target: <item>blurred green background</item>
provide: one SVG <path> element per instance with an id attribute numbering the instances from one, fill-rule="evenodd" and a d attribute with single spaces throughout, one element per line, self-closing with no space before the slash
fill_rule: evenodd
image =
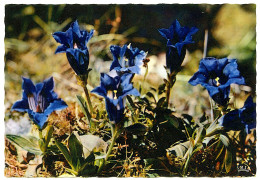
<path id="1" fill-rule="evenodd" d="M 256 5 L 252 4 L 241 5 L 233 4 L 214 5 L 204 4 L 182 4 L 135 5 L 131 4 L 125 5 L 11 5 L 5 5 L 5 102 L 7 111 L 15 101 L 21 98 L 21 76 L 30 77 L 33 81 L 38 82 L 50 76 L 54 76 L 58 95 L 68 101 L 74 101 L 75 94 L 82 91 L 78 86 L 64 54 L 53 54 L 58 45 L 52 37 L 52 33 L 65 30 L 69 27 L 70 23 L 77 19 L 81 27 L 88 30 L 95 29 L 95 33 L 88 45 L 90 53 L 90 66 L 93 70 L 89 78 L 89 87 L 94 87 L 99 84 L 99 72 L 108 72 L 112 57 L 108 47 L 112 44 L 120 44 L 131 43 L 133 47 L 148 51 L 149 65 L 149 74 L 144 85 L 148 91 L 150 86 L 157 88 L 165 75 L 163 66 L 165 62 L 166 41 L 157 31 L 161 28 L 168 28 L 176 18 L 182 26 L 195 26 L 200 30 L 193 37 L 195 43 L 188 46 L 188 53 L 184 62 L 184 67 L 177 79 L 176 85 L 173 89 L 172 98 L 173 105 L 180 111 L 186 111 L 191 114 L 197 114 L 186 106 L 199 106 L 199 110 L 205 106 L 199 97 L 204 96 L 208 100 L 207 93 L 200 87 L 192 87 L 187 82 L 192 74 L 197 71 L 200 60 L 203 56 L 205 30 L 208 30 L 207 56 L 236 58 L 239 64 L 239 68 L 247 83 L 243 89 L 255 95 L 256 73 Z M 142 84 L 142 76 L 135 76 L 135 86 Z"/>

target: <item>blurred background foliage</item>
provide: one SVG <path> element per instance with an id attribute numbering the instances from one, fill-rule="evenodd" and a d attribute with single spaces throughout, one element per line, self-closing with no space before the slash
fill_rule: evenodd
<path id="1" fill-rule="evenodd" d="M 99 72 L 108 72 L 112 57 L 109 48 L 111 44 L 120 44 L 131 43 L 133 47 L 148 51 L 149 65 L 149 74 L 146 81 L 142 82 L 143 76 L 135 76 L 135 86 L 142 84 L 143 92 L 148 91 L 150 87 L 158 88 L 166 74 L 164 70 L 166 45 L 165 39 L 158 33 L 158 28 L 168 28 L 174 19 L 178 19 L 182 26 L 195 26 L 200 29 L 194 36 L 195 43 L 188 47 L 188 53 L 183 64 L 184 68 L 178 76 L 176 85 L 173 89 L 171 102 L 177 111 L 182 111 L 195 115 L 200 115 L 209 105 L 207 92 L 200 86 L 192 87 L 187 82 L 192 74 L 197 71 L 200 60 L 203 56 L 204 40 L 205 29 L 209 30 L 208 37 L 207 56 L 237 58 L 242 75 L 246 78 L 247 86 L 243 89 L 255 95 L 256 73 L 256 4 L 226 4 L 220 5 L 198 4 L 174 4 L 140 5 L 129 4 L 125 5 L 78 5 L 5 5 L 5 12 L 5 104 L 8 111 L 14 101 L 20 98 L 21 82 L 21 76 L 30 77 L 36 82 L 53 75 L 55 79 L 57 93 L 67 101 L 74 101 L 74 95 L 80 88 L 77 84 L 69 65 L 64 54 L 54 55 L 55 50 L 58 45 L 52 37 L 53 32 L 66 30 L 71 22 L 77 19 L 81 27 L 88 30 L 95 29 L 95 34 L 89 43 L 90 57 L 90 66 L 93 70 L 89 78 L 90 89 L 99 84 Z M 237 91 L 242 98 L 241 106 L 244 100 L 243 92 Z"/>

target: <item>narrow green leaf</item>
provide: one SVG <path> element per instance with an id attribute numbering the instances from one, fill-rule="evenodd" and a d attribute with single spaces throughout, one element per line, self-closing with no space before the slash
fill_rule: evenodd
<path id="1" fill-rule="evenodd" d="M 180 143 L 172 147 L 167 149 L 167 151 L 171 154 L 175 155 L 177 157 L 183 158 L 187 151 L 190 146 L 191 142 L 192 141 L 187 141 L 183 143 Z"/>
<path id="2" fill-rule="evenodd" d="M 147 126 L 143 125 L 145 124 L 138 123 L 134 123 L 136 124 L 131 125 L 127 127 L 126 126 L 126 131 L 132 134 L 137 135 L 144 135 L 145 133 L 145 131 L 146 133 L 148 129 Z"/>
<path id="3" fill-rule="evenodd" d="M 131 97 L 128 95 L 126 97 L 128 101 L 132 108 L 136 108 L 136 106 L 133 101 Z"/>
<path id="4" fill-rule="evenodd" d="M 46 130 L 45 141 L 46 146 L 48 146 L 49 143 L 52 136 L 53 132 L 54 129 L 52 125 L 48 125 L 50 126 L 47 126 Z"/>
<path id="5" fill-rule="evenodd" d="M 62 153 L 65 158 L 73 170 L 74 170 L 74 168 L 72 162 L 72 158 L 66 146 L 56 140 L 55 139 L 55 143 L 56 145 Z"/>
<path id="6" fill-rule="evenodd" d="M 153 99 L 156 104 L 156 100 L 153 94 L 154 93 L 148 92 L 147 91 L 146 96 L 153 98 Z"/>
<path id="7" fill-rule="evenodd" d="M 40 148 L 43 153 L 47 152 L 46 151 L 46 147 L 43 139 L 39 139 L 38 143 Z"/>
<path id="8" fill-rule="evenodd" d="M 31 141 L 26 138 L 16 135 L 7 134 L 6 137 L 9 140 L 25 150 L 29 152 L 37 155 L 41 155 L 42 153 L 42 152 L 39 147 L 38 143 L 32 143 Z"/>
<path id="9" fill-rule="evenodd" d="M 85 159 L 85 160 L 83 165 L 80 167 L 79 172 L 84 170 L 84 169 L 86 166 L 87 165 L 91 162 L 93 162 L 95 160 L 95 156 L 93 152 Z"/>
<path id="10" fill-rule="evenodd" d="M 232 154 L 226 147 L 225 160 L 225 168 L 227 173 L 229 173 L 231 169 L 232 165 Z"/>
<path id="11" fill-rule="evenodd" d="M 205 131 L 204 127 L 200 127 L 196 129 L 196 135 L 194 144 L 196 145 L 197 143 L 201 143 L 206 134 L 206 129 Z"/>
<path id="12" fill-rule="evenodd" d="M 228 137 L 224 135 L 221 134 L 220 137 L 220 139 L 225 146 L 228 147 L 230 142 L 229 141 Z"/>
<path id="13" fill-rule="evenodd" d="M 80 106 L 81 109 L 85 116 L 88 120 L 88 124 L 91 125 L 90 123 L 91 117 L 91 116 L 88 110 L 86 101 L 85 100 L 82 96 L 78 95 L 76 95 L 76 97 L 77 101 Z"/>
<path id="14" fill-rule="evenodd" d="M 78 161 L 78 160 L 82 158 L 83 151 L 83 147 L 82 145 L 74 134 L 71 134 L 70 138 L 69 136 L 68 145 L 69 149 L 71 157 L 72 157 L 72 163 L 74 167 L 77 167 Z"/>
<path id="15" fill-rule="evenodd" d="M 163 97 L 159 99 L 157 103 L 157 108 L 161 107 L 165 101 L 166 97 Z"/>

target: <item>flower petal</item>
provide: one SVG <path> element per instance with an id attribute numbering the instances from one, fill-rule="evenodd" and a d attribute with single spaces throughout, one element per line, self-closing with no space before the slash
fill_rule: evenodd
<path id="1" fill-rule="evenodd" d="M 66 52 L 66 51 L 68 47 L 66 45 L 62 44 L 63 45 L 58 46 L 55 52 L 55 54 L 59 53 L 63 53 Z"/>
<path id="2" fill-rule="evenodd" d="M 61 99 L 56 99 L 58 100 L 54 100 L 51 104 L 50 102 L 49 106 L 45 109 L 44 114 L 47 115 L 51 114 L 52 112 L 57 110 L 61 110 L 69 106 Z"/>
<path id="3" fill-rule="evenodd" d="M 172 32 L 168 29 L 163 28 L 158 30 L 161 35 L 166 39 L 171 39 L 173 32 Z"/>
<path id="4" fill-rule="evenodd" d="M 23 77 L 22 76 L 23 81 L 22 86 L 22 88 L 26 94 L 27 95 L 35 95 L 36 91 L 36 88 L 34 84 L 30 79 Z"/>
<path id="5" fill-rule="evenodd" d="M 91 93 L 95 93 L 101 96 L 106 97 L 107 95 L 106 89 L 100 86 L 99 86 L 95 88 L 91 91 Z"/>
<path id="6" fill-rule="evenodd" d="M 239 130 L 243 129 L 244 126 L 243 125 L 240 120 L 238 115 L 239 111 L 238 110 L 235 110 L 231 111 L 227 114 L 221 117 L 219 120 L 220 125 L 227 129 L 234 130 Z"/>
<path id="7" fill-rule="evenodd" d="M 30 118 L 34 123 L 40 127 L 40 129 L 42 129 L 44 125 L 48 118 L 48 115 L 47 115 L 43 113 L 37 113 L 30 110 L 28 112 Z"/>
<path id="8" fill-rule="evenodd" d="M 21 112 L 27 112 L 27 111 L 29 108 L 28 100 L 27 99 L 24 99 L 20 100 L 14 103 L 11 109 L 11 111 L 15 110 Z"/>
<path id="9" fill-rule="evenodd" d="M 188 82 L 192 85 L 195 86 L 202 83 L 206 83 L 206 82 L 208 78 L 208 77 L 205 76 L 205 75 L 198 71 L 198 72 L 195 73 Z"/>

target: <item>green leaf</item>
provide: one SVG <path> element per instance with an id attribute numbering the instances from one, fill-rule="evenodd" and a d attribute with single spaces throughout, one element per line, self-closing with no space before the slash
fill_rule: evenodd
<path id="1" fill-rule="evenodd" d="M 194 144 L 196 145 L 197 143 L 201 143 L 206 134 L 206 129 L 205 131 L 204 127 L 198 127 L 195 132 L 195 134 L 196 134 L 194 138 L 195 140 Z"/>
<path id="2" fill-rule="evenodd" d="M 65 158 L 73 170 L 74 170 L 74 167 L 72 162 L 72 158 L 66 146 L 56 140 L 55 139 L 55 143 L 56 145 L 62 153 Z"/>
<path id="3" fill-rule="evenodd" d="M 157 173 L 151 173 L 153 174 L 148 173 L 146 174 L 149 178 L 153 178 L 160 177 Z"/>
<path id="4" fill-rule="evenodd" d="M 163 97 L 159 99 L 157 103 L 157 108 L 161 107 L 161 105 L 162 107 L 165 101 L 166 97 Z"/>
<path id="5" fill-rule="evenodd" d="M 146 96 L 153 98 L 153 99 L 156 104 L 156 100 L 153 94 L 154 93 L 148 92 L 147 91 Z"/>
<path id="6" fill-rule="evenodd" d="M 191 141 L 187 141 L 183 143 L 177 143 L 179 144 L 175 145 L 174 146 L 167 149 L 168 153 L 175 155 L 177 157 L 183 158 L 191 144 Z"/>
<path id="7" fill-rule="evenodd" d="M 228 137 L 222 134 L 220 135 L 220 139 L 225 146 L 228 147 L 230 143 Z"/>
<path id="8" fill-rule="evenodd" d="M 158 93 L 159 95 L 165 92 L 165 90 L 166 84 L 164 83 L 165 84 L 161 84 L 158 88 Z"/>
<path id="9" fill-rule="evenodd" d="M 92 153 L 84 160 L 84 164 L 80 167 L 79 172 L 83 171 L 84 169 L 87 165 L 95 160 L 95 156 L 94 153 Z"/>
<path id="10" fill-rule="evenodd" d="M 205 144 L 206 147 L 210 141 L 214 139 L 215 139 L 215 135 L 212 136 L 208 137 L 205 137 L 202 142 L 204 144 Z"/>
<path id="11" fill-rule="evenodd" d="M 42 153 L 42 152 L 39 147 L 38 143 L 34 143 L 26 138 L 22 137 L 18 135 L 14 135 L 8 134 L 7 133 L 6 138 L 9 140 L 25 150 L 29 152 L 37 155 L 41 155 Z"/>
<path id="12" fill-rule="evenodd" d="M 169 115 L 165 114 L 164 116 L 163 114 L 164 119 L 168 121 L 166 122 L 170 125 L 176 127 L 174 128 L 179 128 L 179 123 L 178 118 L 173 115 Z"/>
<path id="13" fill-rule="evenodd" d="M 82 96 L 78 95 L 76 95 L 76 97 L 77 101 L 80 106 L 81 110 L 84 114 L 85 116 L 88 120 L 88 124 L 91 125 L 90 123 L 91 117 L 91 116 L 88 110 L 86 101 L 85 100 Z"/>
<path id="14" fill-rule="evenodd" d="M 70 154 L 72 157 L 72 163 L 74 167 L 81 166 L 77 164 L 79 163 L 79 161 L 82 157 L 83 151 L 83 147 L 81 143 L 74 134 L 71 134 L 68 140 L 68 145 L 70 153 Z"/>
<path id="15" fill-rule="evenodd" d="M 128 94 L 126 97 L 128 101 L 132 108 L 136 108 L 136 107 L 132 99 Z"/>
<path id="16" fill-rule="evenodd" d="M 47 152 L 46 151 L 46 148 L 45 143 L 43 139 L 39 139 L 38 143 L 40 148 L 43 153 Z"/>
<path id="17" fill-rule="evenodd" d="M 225 160 L 225 168 L 227 173 L 229 173 L 231 169 L 232 165 L 232 154 L 226 147 Z"/>
<path id="18" fill-rule="evenodd" d="M 185 164 L 183 168 L 183 174 L 186 175 L 187 173 L 190 160 L 193 154 L 193 146 L 191 144 L 191 142 L 187 152 L 185 156 L 186 158 L 185 157 L 186 161 Z"/>
<path id="19" fill-rule="evenodd" d="M 45 141 L 45 143 L 47 147 L 49 143 L 52 136 L 53 132 L 54 129 L 52 125 L 48 126 L 47 126 L 46 130 Z"/>
<path id="20" fill-rule="evenodd" d="M 148 129 L 144 124 L 138 123 L 134 123 L 136 124 L 131 125 L 127 127 L 126 126 L 126 131 L 132 134 L 137 135 L 144 135 L 145 133 L 145 131 L 146 133 Z"/>

